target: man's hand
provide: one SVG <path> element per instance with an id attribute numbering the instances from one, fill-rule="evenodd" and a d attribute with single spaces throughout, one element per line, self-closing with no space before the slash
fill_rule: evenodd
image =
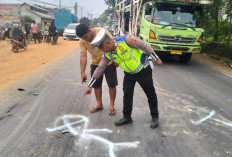
<path id="1" fill-rule="evenodd" d="M 161 59 L 159 59 L 153 63 L 155 63 L 155 65 L 161 66 L 162 64 L 162 63 Z"/>
<path id="2" fill-rule="evenodd" d="M 84 96 L 88 95 L 86 94 L 91 94 L 92 88 L 88 86 L 86 89 Z"/>
<path id="3" fill-rule="evenodd" d="M 81 74 L 82 84 L 84 83 L 82 82 L 87 82 L 87 77 L 86 73 L 82 73 L 84 74 Z"/>

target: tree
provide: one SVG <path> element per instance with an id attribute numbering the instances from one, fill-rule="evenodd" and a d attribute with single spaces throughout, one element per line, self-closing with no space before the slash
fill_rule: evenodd
<path id="1" fill-rule="evenodd" d="M 107 15 L 109 15 L 113 14 L 115 10 L 115 6 L 116 0 L 105 0 L 105 2 L 108 6 L 108 10 L 107 8 L 104 13 Z"/>
<path id="2" fill-rule="evenodd" d="M 227 0 L 227 4 L 226 7 L 227 5 L 226 9 L 226 13 L 229 20 L 228 19 L 229 23 L 229 29 L 228 44 L 229 44 L 231 39 L 232 31 L 232 0 Z"/>
<path id="3" fill-rule="evenodd" d="M 90 26 L 90 20 L 86 17 L 84 17 L 80 19 L 80 23 L 83 24 L 88 25 L 86 26 Z"/>
<path id="4" fill-rule="evenodd" d="M 99 22 L 98 23 L 98 18 L 94 18 L 92 24 L 96 26 Z"/>
<path id="5" fill-rule="evenodd" d="M 110 7 L 115 8 L 115 6 L 116 0 L 105 0 L 105 3 Z"/>
<path id="6" fill-rule="evenodd" d="M 99 23 L 104 24 L 108 23 L 109 18 L 108 17 L 107 15 L 103 13 L 103 15 L 102 13 L 98 19 Z"/>
<path id="7" fill-rule="evenodd" d="M 32 17 L 26 15 L 22 17 L 21 20 L 22 23 L 31 23 L 33 19 Z"/>

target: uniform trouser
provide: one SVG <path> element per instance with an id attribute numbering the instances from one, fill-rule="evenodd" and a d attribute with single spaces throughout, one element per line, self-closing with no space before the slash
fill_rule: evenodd
<path id="1" fill-rule="evenodd" d="M 159 114 L 158 109 L 157 97 L 153 83 L 152 74 L 152 70 L 149 65 L 148 67 L 147 67 L 136 74 L 131 74 L 124 72 L 125 74 L 123 84 L 123 89 L 124 93 L 123 100 L 123 116 L 126 118 L 130 118 L 132 113 L 133 101 L 134 90 L 135 84 L 137 81 L 139 83 L 146 95 L 147 96 L 150 110 L 150 115 L 151 113 L 152 118 L 154 118 L 158 117 Z"/>

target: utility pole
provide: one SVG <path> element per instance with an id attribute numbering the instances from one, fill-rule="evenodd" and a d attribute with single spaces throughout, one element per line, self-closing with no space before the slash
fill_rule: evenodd
<path id="1" fill-rule="evenodd" d="M 93 25 L 92 17 L 93 15 L 91 12 L 90 17 L 90 24 Z"/>
<path id="2" fill-rule="evenodd" d="M 77 17 L 78 15 L 78 5 L 76 1 L 74 8 L 74 13 Z"/>
<path id="3" fill-rule="evenodd" d="M 93 14 L 90 14 L 90 19 L 92 22 L 92 18 Z"/>
<path id="4" fill-rule="evenodd" d="M 87 13 L 87 18 L 89 19 L 90 14 L 88 10 Z"/>
<path id="5" fill-rule="evenodd" d="M 81 6 L 80 8 L 81 12 L 81 19 L 82 17 L 82 12 L 84 9 L 85 8 Z"/>
<path id="6" fill-rule="evenodd" d="M 59 0 L 59 7 L 61 10 L 61 0 Z"/>

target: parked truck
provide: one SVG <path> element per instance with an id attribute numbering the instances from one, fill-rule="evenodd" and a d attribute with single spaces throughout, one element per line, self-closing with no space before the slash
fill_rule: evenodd
<path id="1" fill-rule="evenodd" d="M 200 53 L 201 48 L 202 36 L 204 30 L 202 26 L 203 9 L 205 4 L 212 4 L 212 0 L 117 0 L 115 8 L 116 8 L 116 16 L 118 21 L 117 28 L 115 35 L 121 35 L 127 33 L 132 35 L 136 35 L 145 41 L 148 42 L 158 55 L 174 55 L 179 57 L 180 62 L 187 63 L 189 62 L 193 53 Z"/>
<path id="2" fill-rule="evenodd" d="M 76 16 L 73 14 L 68 10 L 64 8 L 61 9 L 55 13 L 55 25 L 60 35 L 63 35 L 63 32 L 66 27 L 70 24 L 73 23 L 77 23 L 77 16 Z"/>

